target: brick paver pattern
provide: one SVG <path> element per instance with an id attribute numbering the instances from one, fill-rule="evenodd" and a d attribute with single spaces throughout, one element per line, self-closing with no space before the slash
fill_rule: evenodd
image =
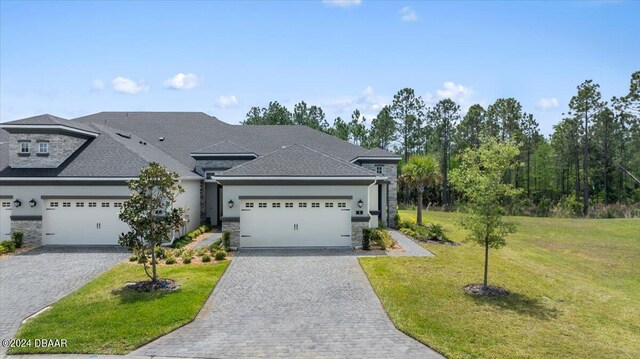
<path id="1" fill-rule="evenodd" d="M 439 354 L 397 330 L 388 317 L 351 250 L 284 250 L 241 250 L 235 258 L 194 322 L 187 325 L 135 351 L 133 355 L 210 358 L 253 358 L 257 357 L 334 358 L 442 358 Z"/>
<path id="2" fill-rule="evenodd" d="M 110 268 L 127 257 L 127 252 L 121 247 L 66 247 L 44 246 L 25 253 L 0 260 L 0 339 L 8 339 L 13 338 L 22 321 L 33 314 L 55 302 L 86 283 L 99 274 Z M 0 347 L 0 358 L 6 352 L 6 348 Z"/>

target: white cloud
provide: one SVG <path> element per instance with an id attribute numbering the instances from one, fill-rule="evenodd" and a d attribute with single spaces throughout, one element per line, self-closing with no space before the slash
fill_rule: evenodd
<path id="1" fill-rule="evenodd" d="M 97 80 L 93 80 L 90 87 L 91 91 L 98 92 L 103 90 L 104 88 L 104 84 L 102 80 L 96 79 Z"/>
<path id="2" fill-rule="evenodd" d="M 423 97 L 425 103 L 429 106 L 433 106 L 440 100 L 448 98 L 460 105 L 462 113 L 466 113 L 470 106 L 476 103 L 482 103 L 482 101 L 478 101 L 473 98 L 475 93 L 471 87 L 459 84 L 449 81 L 442 83 L 442 88 L 436 90 L 435 94 L 431 92 L 426 93 Z"/>
<path id="3" fill-rule="evenodd" d="M 232 95 L 230 96 L 219 96 L 215 101 L 216 106 L 220 108 L 223 108 L 232 107 L 238 104 L 238 100 L 237 100 L 236 96 Z"/>
<path id="4" fill-rule="evenodd" d="M 335 7 L 340 7 L 345 8 L 360 5 L 362 1 L 360 0 L 322 0 L 323 3 L 328 6 Z"/>
<path id="5" fill-rule="evenodd" d="M 559 107 L 559 103 L 557 99 L 554 97 L 550 97 L 552 98 L 540 98 L 536 103 L 536 108 L 537 108 L 543 111 L 547 111 Z"/>
<path id="6" fill-rule="evenodd" d="M 164 82 L 164 87 L 177 90 L 184 89 L 191 89 L 196 87 L 202 82 L 200 78 L 198 78 L 195 74 L 191 73 L 183 74 L 185 73 L 179 73 L 172 77 L 168 79 Z"/>
<path id="7" fill-rule="evenodd" d="M 418 20 L 418 17 L 416 12 L 411 8 L 407 6 L 399 10 L 399 14 L 401 15 L 401 20 L 405 22 L 414 22 Z"/>
<path id="8" fill-rule="evenodd" d="M 119 76 L 112 80 L 112 88 L 117 92 L 129 94 L 136 94 L 141 92 L 145 92 L 149 90 L 149 86 L 142 80 L 136 82 L 128 78 L 123 77 Z"/>

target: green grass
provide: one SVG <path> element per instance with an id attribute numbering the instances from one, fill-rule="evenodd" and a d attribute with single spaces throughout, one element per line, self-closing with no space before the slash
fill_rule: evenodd
<path id="1" fill-rule="evenodd" d="M 640 219 L 616 219 L 598 220 L 513 217 L 519 226 L 519 232 L 509 238 L 506 248 L 490 251 L 489 282 L 512 291 L 509 296 L 498 298 L 476 298 L 464 293 L 461 288 L 468 283 L 482 283 L 483 249 L 469 242 L 457 247 L 432 245 L 425 246 L 437 256 L 433 258 L 361 258 L 360 262 L 393 321 L 399 329 L 449 357 L 458 358 L 493 357 L 497 358 L 526 357 L 625 358 L 636 357 L 640 351 Z M 455 226 L 456 213 L 426 212 L 426 222 L 443 224 L 452 241 L 463 241 L 464 233 Z M 403 218 L 415 218 L 414 212 L 400 211 Z"/>
<path id="2" fill-rule="evenodd" d="M 21 326 L 16 337 L 26 339 L 47 338 L 67 339 L 68 344 L 67 348 L 11 348 L 9 354 L 32 353 L 74 353 L 125 354 L 193 320 L 226 268 L 228 261 L 215 264 L 175 266 L 158 266 L 159 277 L 175 279 L 181 286 L 179 290 L 172 292 L 138 292 L 123 288 L 126 282 L 146 279 L 142 266 L 127 264 L 120 264 L 56 303 L 48 310 Z"/>

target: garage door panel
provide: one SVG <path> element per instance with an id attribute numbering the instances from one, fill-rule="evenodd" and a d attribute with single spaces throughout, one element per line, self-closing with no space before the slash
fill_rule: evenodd
<path id="1" fill-rule="evenodd" d="M 123 200 L 82 199 L 81 200 L 51 199 L 45 201 L 45 210 L 43 214 L 44 237 L 42 243 L 53 245 L 117 245 L 119 233 L 128 231 L 130 227 L 118 219 L 118 213 L 122 205 Z"/>
<path id="2" fill-rule="evenodd" d="M 350 231 L 350 202 L 343 200 L 319 200 L 315 199 L 303 200 L 243 200 L 240 219 L 241 235 L 241 247 L 334 247 L 351 245 Z"/>

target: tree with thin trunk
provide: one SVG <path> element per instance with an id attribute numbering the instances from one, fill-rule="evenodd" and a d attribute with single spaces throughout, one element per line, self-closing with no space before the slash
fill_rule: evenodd
<path id="1" fill-rule="evenodd" d="M 119 219 L 128 224 L 130 228 L 129 232 L 119 235 L 119 244 L 128 248 L 140 258 L 143 264 L 145 272 L 152 282 L 157 282 L 156 251 L 159 245 L 170 241 L 172 233 L 185 225 L 185 209 L 173 207 L 179 193 L 183 193 L 184 189 L 179 183 L 179 177 L 177 173 L 168 171 L 165 167 L 157 163 L 153 162 L 140 171 L 138 179 L 129 181 L 128 185 L 132 193 L 130 199 L 124 202 L 119 214 Z M 151 258 L 151 272 L 150 274 L 146 258 Z"/>
<path id="2" fill-rule="evenodd" d="M 589 150 L 589 135 L 590 121 L 592 121 L 594 116 L 600 112 L 604 104 L 601 100 L 601 94 L 599 90 L 599 85 L 590 80 L 587 80 L 577 87 L 578 92 L 570 101 L 569 106 L 576 118 L 585 120 L 582 126 L 583 134 L 583 215 L 588 216 L 589 194 L 588 168 Z"/>
<path id="3" fill-rule="evenodd" d="M 460 222 L 461 227 L 470 231 L 465 239 L 484 246 L 484 267 L 483 286 L 486 290 L 488 286 L 488 257 L 490 248 L 500 248 L 506 244 L 506 237 L 517 230 L 514 223 L 504 219 L 504 201 L 519 194 L 520 190 L 516 189 L 509 181 L 504 181 L 504 172 L 514 168 L 519 165 L 514 163 L 519 153 L 517 146 L 507 142 L 499 141 L 495 138 L 489 138 L 476 150 L 469 148 L 461 154 L 459 167 L 453 170 L 451 174 L 451 181 L 457 191 L 462 194 L 464 212 Z"/>
<path id="4" fill-rule="evenodd" d="M 423 195 L 426 188 L 435 186 L 442 179 L 439 170 L 439 163 L 435 156 L 429 154 L 427 155 L 412 155 L 409 159 L 403 166 L 401 179 L 407 186 L 415 189 L 417 193 L 417 216 L 416 221 L 418 225 L 422 225 L 422 215 Z"/>

